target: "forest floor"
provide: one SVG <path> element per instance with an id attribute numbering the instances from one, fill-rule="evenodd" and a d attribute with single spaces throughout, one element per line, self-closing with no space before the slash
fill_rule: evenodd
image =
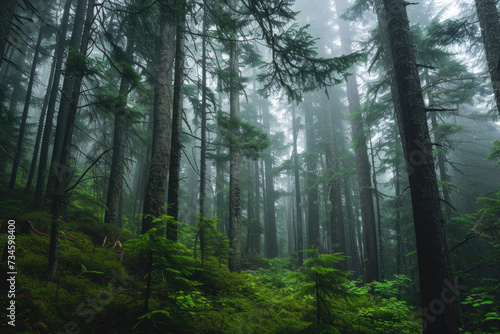
<path id="1" fill-rule="evenodd" d="M 12 193 L 8 199 L 1 199 L 0 214 L 3 223 L 0 238 L 6 249 L 8 237 L 7 220 L 16 220 L 15 249 L 16 280 L 15 287 L 15 327 L 8 324 L 10 318 L 2 316 L 0 323 L 3 332 L 30 333 L 420 333 L 419 313 L 404 300 L 408 278 L 398 275 L 394 280 L 364 285 L 343 272 L 325 264 L 320 259 L 338 261 L 327 255 L 309 255 L 309 259 L 299 268 L 294 257 L 269 259 L 256 255 L 246 256 L 242 261 L 243 273 L 231 273 L 214 244 L 207 246 L 203 265 L 198 248 L 196 257 L 194 250 L 194 233 L 187 229 L 180 237 L 181 242 L 172 242 L 156 234 L 135 236 L 129 231 L 78 217 L 85 217 L 72 213 L 61 225 L 59 236 L 59 262 L 56 279 L 50 282 L 46 279 L 52 217 L 45 211 L 28 212 L 28 199 Z M 7 304 L 6 261 L 1 261 L 2 310 Z M 147 266 L 148 254 L 153 254 L 152 267 Z"/>

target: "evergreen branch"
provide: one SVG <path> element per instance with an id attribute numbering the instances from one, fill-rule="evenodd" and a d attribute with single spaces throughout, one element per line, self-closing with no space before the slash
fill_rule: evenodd
<path id="1" fill-rule="evenodd" d="M 75 183 L 74 185 L 69 188 L 66 189 L 62 192 L 66 193 L 70 191 L 76 187 L 81 181 L 86 174 L 100 159 L 102 157 L 108 152 L 114 148 L 112 147 L 110 147 L 100 154 L 98 158 L 90 165 Z"/>
<path id="2" fill-rule="evenodd" d="M 18 161 L 13 157 L 12 156 L 9 152 L 5 150 L 3 146 L 0 145 L 0 149 L 10 158 L 15 162 L 28 173 L 30 172 Z"/>

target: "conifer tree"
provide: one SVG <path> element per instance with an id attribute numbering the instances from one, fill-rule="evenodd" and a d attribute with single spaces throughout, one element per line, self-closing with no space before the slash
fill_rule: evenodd
<path id="1" fill-rule="evenodd" d="M 490 77 L 492 84 L 497 108 L 500 114 L 500 18 L 497 7 L 497 1 L 491 0 L 475 0 L 475 3 L 481 29 L 481 33 L 483 41 Z"/>
<path id="2" fill-rule="evenodd" d="M 458 305 L 456 296 L 447 298 L 448 303 L 430 320 L 426 314 L 437 298 L 442 298 L 444 290 L 450 292 L 447 285 L 453 284 L 453 276 L 446 246 L 446 238 L 432 151 L 432 145 L 427 124 L 426 113 L 417 67 L 405 4 L 396 0 L 384 0 L 383 5 L 386 21 L 379 21 L 379 25 L 386 25 L 394 70 L 394 75 L 397 85 L 399 101 L 402 113 L 398 117 L 398 123 L 403 139 L 403 147 L 410 184 L 418 257 L 420 284 L 420 300 L 424 333 L 458 333 L 459 318 L 458 313 Z"/>
<path id="3" fill-rule="evenodd" d="M 174 23 L 172 15 L 172 9 L 167 2 L 159 2 L 159 35 L 157 43 L 157 55 L 153 118 L 153 140 L 150 164 L 143 208 L 144 219 L 141 233 L 145 233 L 152 227 L 153 217 L 159 217 L 163 215 L 166 202 L 166 192 L 170 159 L 171 132 L 172 124 L 171 114 L 172 102 L 172 73 L 174 65 L 175 51 Z"/>

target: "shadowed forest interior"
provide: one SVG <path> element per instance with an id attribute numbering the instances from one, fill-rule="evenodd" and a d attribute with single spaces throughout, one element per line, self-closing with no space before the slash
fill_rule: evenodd
<path id="1" fill-rule="evenodd" d="M 424 333 L 429 334 L 500 333 L 500 30 L 499 3 L 493 0 L 421 1 L 416 3 L 399 0 L 3 0 L 0 15 L 0 233 L 2 257 L 0 276 L 2 333 Z"/>

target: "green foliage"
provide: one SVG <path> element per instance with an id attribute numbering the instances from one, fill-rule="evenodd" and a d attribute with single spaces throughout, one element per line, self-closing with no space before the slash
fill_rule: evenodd
<path id="1" fill-rule="evenodd" d="M 256 159 L 261 151 L 268 147 L 270 143 L 267 135 L 255 126 L 237 117 L 231 117 L 226 113 L 219 111 L 217 115 L 217 119 L 219 126 L 223 131 L 223 135 L 230 149 L 235 150 L 241 150 L 242 154 L 249 158 Z"/>
<path id="2" fill-rule="evenodd" d="M 340 283 L 346 282 L 347 273 L 338 269 L 334 268 L 335 264 L 345 259 L 344 255 L 339 253 L 329 254 L 320 254 L 314 242 L 311 249 L 307 250 L 309 257 L 298 271 L 292 273 L 287 277 L 296 279 L 301 283 L 297 292 L 298 295 L 305 296 L 314 296 L 317 312 L 317 323 L 323 322 L 332 323 L 331 306 L 331 300 L 336 297 L 341 296 L 345 296 L 345 291 L 340 287 Z"/>
<path id="3" fill-rule="evenodd" d="M 159 289 L 158 293 L 168 293 L 170 290 L 178 288 L 183 289 L 191 289 L 198 284 L 190 280 L 189 277 L 196 270 L 194 261 L 188 249 L 182 243 L 172 241 L 161 235 L 164 231 L 166 227 L 162 225 L 150 229 L 147 233 L 131 239 L 123 244 L 123 248 L 132 258 L 141 262 L 146 259 L 151 255 L 152 261 L 152 275 L 155 285 Z M 144 266 L 139 266 L 139 270 L 146 274 Z M 168 220 L 172 218 L 164 215 L 161 219 Z"/>
<path id="4" fill-rule="evenodd" d="M 488 160 L 493 160 L 496 162 L 496 166 L 498 166 L 500 163 L 500 140 L 495 140 L 493 143 L 493 147 L 490 154 L 485 158 Z"/>
<path id="5" fill-rule="evenodd" d="M 90 58 L 83 54 L 81 54 L 77 49 L 70 48 L 67 61 L 67 70 L 68 70 L 74 73 L 79 73 L 83 75 L 92 75 L 99 74 L 99 72 L 94 66 L 93 62 Z"/>
<path id="6" fill-rule="evenodd" d="M 121 72 L 122 77 L 128 81 L 131 85 L 133 87 L 139 86 L 141 83 L 141 76 L 129 63 L 125 62 L 119 62 L 117 65 Z"/>
<path id="7" fill-rule="evenodd" d="M 474 333 L 495 333 L 500 331 L 500 306 L 498 298 L 500 290 L 500 285 L 497 279 L 487 279 L 483 278 L 481 281 L 480 286 L 473 288 L 467 294 L 466 298 L 461 303 L 464 309 L 462 312 L 463 314 L 465 310 L 465 320 L 464 327 L 466 333 L 477 328 L 482 328 L 482 332 L 474 331 Z"/>
<path id="8" fill-rule="evenodd" d="M 394 280 L 386 280 L 382 282 L 373 282 L 367 285 L 361 286 L 359 281 L 350 281 L 345 286 L 351 297 L 349 307 L 354 306 L 359 326 L 364 329 L 363 333 L 421 333 L 421 327 L 417 322 L 419 318 L 419 313 L 405 301 L 401 299 L 407 286 L 407 282 L 412 281 L 404 275 L 396 275 Z"/>

